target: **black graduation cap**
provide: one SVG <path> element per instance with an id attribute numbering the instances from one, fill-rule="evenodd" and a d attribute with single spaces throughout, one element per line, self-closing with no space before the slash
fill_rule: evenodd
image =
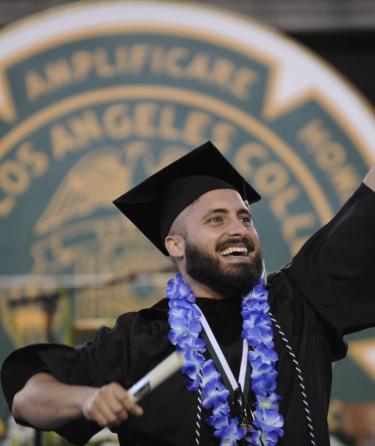
<path id="1" fill-rule="evenodd" d="M 230 188 L 238 191 L 243 199 L 251 203 L 258 201 L 261 197 L 245 180 L 212 143 L 208 141 L 151 176 L 129 191 L 119 197 L 113 202 L 144 234 L 158 248 L 166 255 L 169 255 L 163 242 L 173 222 L 180 212 L 199 197 L 210 190 L 226 188 Z"/>

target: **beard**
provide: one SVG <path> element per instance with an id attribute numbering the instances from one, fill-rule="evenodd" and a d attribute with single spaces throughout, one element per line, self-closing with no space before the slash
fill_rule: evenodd
<path id="1" fill-rule="evenodd" d="M 220 265 L 219 261 L 190 242 L 186 240 L 185 250 L 186 262 L 186 272 L 194 279 L 217 293 L 224 298 L 231 297 L 240 297 L 247 295 L 262 275 L 263 267 L 263 258 L 260 250 L 255 250 L 255 246 L 249 239 L 244 240 L 250 251 L 254 251 L 255 255 L 252 262 L 228 264 L 226 270 Z M 226 247 L 218 247 L 217 251 Z M 225 242 L 229 246 L 230 242 Z"/>

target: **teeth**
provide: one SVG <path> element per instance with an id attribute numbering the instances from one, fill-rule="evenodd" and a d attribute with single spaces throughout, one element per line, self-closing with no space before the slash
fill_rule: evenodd
<path id="1" fill-rule="evenodd" d="M 230 255 L 236 252 L 242 254 L 247 255 L 248 250 L 244 247 L 230 247 L 220 252 L 220 256 L 221 255 L 225 256 Z"/>

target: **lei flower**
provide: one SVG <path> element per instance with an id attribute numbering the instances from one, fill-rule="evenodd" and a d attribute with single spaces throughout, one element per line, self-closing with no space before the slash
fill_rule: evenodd
<path id="1" fill-rule="evenodd" d="M 251 376 L 251 387 L 255 397 L 254 419 L 247 429 L 241 427 L 238 417 L 231 415 L 228 390 L 224 385 L 214 363 L 211 359 L 205 360 L 206 343 L 199 336 L 202 329 L 199 309 L 194 305 L 196 300 L 191 289 L 183 280 L 182 275 L 178 274 L 168 282 L 167 295 L 169 302 L 169 316 L 168 320 L 170 325 L 169 340 L 184 356 L 185 362 L 181 372 L 188 377 L 187 388 L 192 391 L 202 388 L 202 406 L 210 411 L 208 422 L 214 429 L 214 436 L 221 438 L 220 446 L 236 446 L 238 440 L 244 439 L 249 446 L 275 446 L 283 433 L 283 418 L 279 412 L 279 403 L 280 397 L 276 392 L 277 373 L 275 366 L 278 356 L 274 349 L 272 323 L 269 314 L 268 293 L 262 279 L 254 286 L 250 294 L 243 299 L 242 304 L 243 327 L 242 336 L 247 342 L 250 348 L 248 360 L 252 369 Z"/>

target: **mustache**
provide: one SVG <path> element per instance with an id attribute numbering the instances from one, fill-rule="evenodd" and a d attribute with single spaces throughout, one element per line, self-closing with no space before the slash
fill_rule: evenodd
<path id="1" fill-rule="evenodd" d="M 216 252 L 221 251 L 229 247 L 234 246 L 243 246 L 247 248 L 249 253 L 255 250 L 255 245 L 252 240 L 245 237 L 237 238 L 239 237 L 236 238 L 228 239 L 224 241 L 220 242 L 216 245 Z"/>

